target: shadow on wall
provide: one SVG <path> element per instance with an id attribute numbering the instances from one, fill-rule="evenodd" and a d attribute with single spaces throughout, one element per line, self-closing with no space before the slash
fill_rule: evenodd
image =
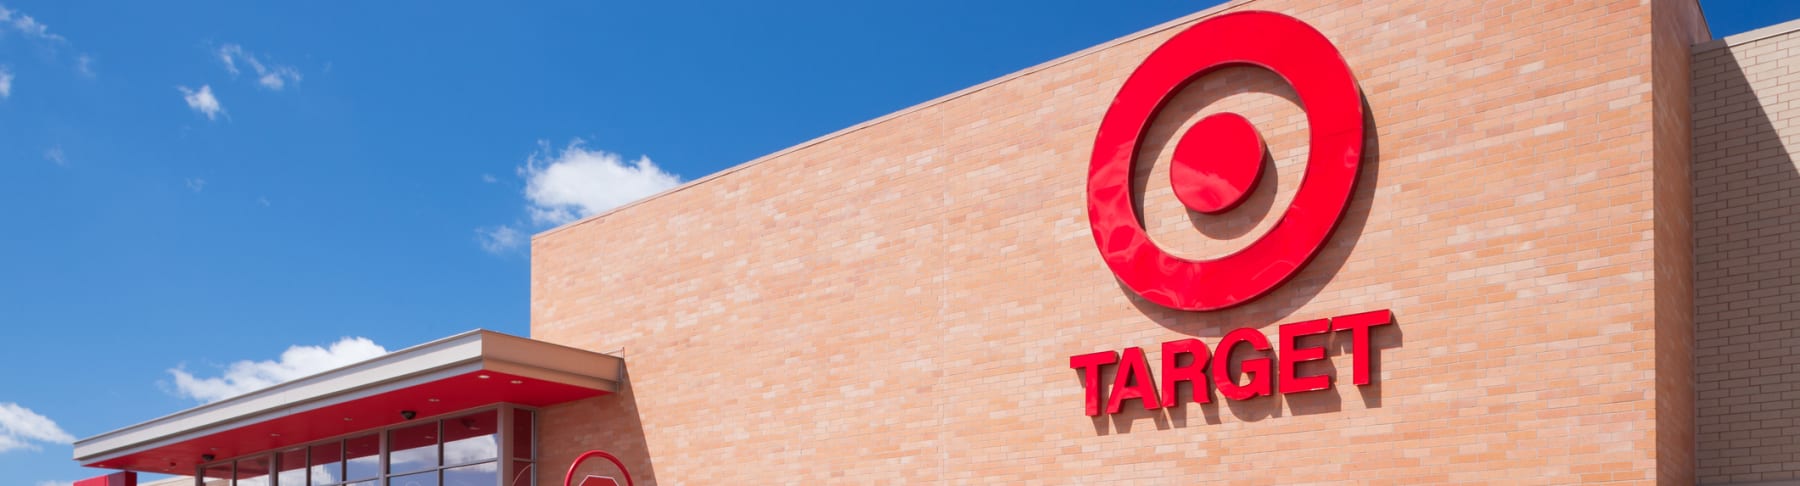
<path id="1" fill-rule="evenodd" d="M 1326 359 L 1300 363 L 1295 372 L 1300 376 L 1333 376 L 1331 387 L 1317 391 L 1257 397 L 1246 400 L 1230 400 L 1214 392 L 1215 386 L 1197 387 L 1188 383 L 1177 386 L 1176 407 L 1147 410 L 1138 399 L 1124 401 L 1120 413 L 1092 417 L 1095 434 L 1130 433 L 1137 422 L 1148 420 L 1158 430 L 1187 427 L 1197 407 L 1199 416 L 1208 425 L 1222 424 L 1220 409 L 1221 402 L 1237 421 L 1252 422 L 1283 416 L 1284 410 L 1295 415 L 1307 415 L 1336 412 L 1342 409 L 1340 391 L 1354 387 L 1365 409 L 1382 407 L 1381 356 L 1384 349 L 1399 347 L 1403 340 L 1401 316 L 1396 315 L 1392 326 L 1384 326 L 1371 334 L 1369 363 L 1370 383 L 1362 386 L 1354 385 L 1349 370 L 1339 370 L 1335 364 L 1339 358 L 1352 352 L 1352 342 L 1347 334 L 1334 332 L 1314 339 L 1325 339 Z M 1237 383 L 1246 384 L 1239 365 L 1243 360 L 1272 357 L 1270 351 L 1252 351 L 1248 346 L 1240 346 L 1228 361 L 1230 376 L 1239 377 Z M 1102 372 L 1099 387 L 1110 397 L 1115 373 Z M 1280 390 L 1278 371 L 1272 371 L 1269 381 L 1273 390 Z M 1207 403 L 1195 403 L 1193 397 L 1196 392 L 1207 393 Z M 1081 371 L 1075 370 L 1073 376 L 1078 387 L 1082 383 Z M 1223 359 L 1214 351 L 1212 366 Z M 1302 346 L 1316 346 L 1316 342 L 1301 341 Z M 1272 370 L 1278 370 L 1278 365 L 1271 364 Z"/>
<path id="2" fill-rule="evenodd" d="M 1696 52 L 1692 99 L 1694 116 L 1695 352 L 1698 479 L 1703 485 L 1800 479 L 1800 436 L 1791 425 L 1800 419 L 1800 403 L 1789 390 L 1800 389 L 1800 374 L 1793 365 L 1800 362 L 1800 296 L 1800 174 L 1782 139 L 1800 137 L 1799 108 L 1784 108 L 1771 115 L 1764 106 L 1784 106 L 1800 92 L 1787 73 L 1800 67 L 1800 60 L 1778 49 L 1763 57 L 1759 45 L 1773 47 L 1775 38 L 1744 45 Z M 1763 58 L 1746 67 L 1739 56 Z"/>
<path id="3" fill-rule="evenodd" d="M 1365 131 L 1363 156 L 1357 180 L 1344 214 L 1321 248 L 1293 278 L 1249 304 L 1211 312 L 1193 312 L 1170 309 L 1146 300 L 1120 282 L 1119 289 L 1140 312 L 1163 327 L 1186 335 L 1215 338 L 1239 327 L 1263 328 L 1281 321 L 1317 296 L 1346 263 L 1366 227 L 1379 178 L 1380 164 L 1379 127 L 1365 97 L 1363 103 Z M 1218 221 L 1216 217 L 1189 211 L 1188 217 L 1202 233 L 1212 238 L 1232 238 L 1245 235 L 1255 221 L 1270 217 L 1280 218 L 1283 214 L 1271 212 L 1279 178 L 1270 160 L 1265 156 L 1263 177 L 1245 202 L 1231 213 L 1232 221 Z M 1240 91 L 1278 96 L 1299 107 L 1299 103 L 1290 87 L 1272 72 L 1261 71 L 1267 75 L 1253 78 L 1254 82 L 1234 81 L 1234 85 L 1249 86 Z M 1209 104 L 1235 92 L 1213 93 L 1209 90 L 1191 100 L 1181 98 L 1165 109 L 1180 119 L 1191 117 Z M 1134 193 L 1141 195 L 1151 174 L 1148 163 L 1141 159 L 1132 183 Z M 1153 131 L 1146 140 L 1144 150 L 1149 153 L 1168 141 L 1157 142 L 1147 139 L 1159 135 Z M 1144 214 L 1141 196 L 1134 200 L 1139 215 Z M 1159 114 L 1157 119 L 1166 119 L 1167 115 Z"/>
<path id="4" fill-rule="evenodd" d="M 632 479 L 637 486 L 656 485 L 656 476 L 627 367 L 619 393 L 548 407 L 541 415 L 545 417 L 539 426 L 540 468 L 537 472 L 538 485 L 560 486 L 572 462 L 578 455 L 591 450 L 601 450 L 615 455 L 630 468 Z M 589 474 L 618 478 L 616 468 L 605 460 L 590 460 L 582 463 L 576 477 L 577 481 Z"/>

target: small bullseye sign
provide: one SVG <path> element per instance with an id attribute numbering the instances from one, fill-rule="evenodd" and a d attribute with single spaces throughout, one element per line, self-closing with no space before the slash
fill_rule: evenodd
<path id="1" fill-rule="evenodd" d="M 577 482 L 577 471 L 584 462 L 590 459 L 599 458 L 611 463 L 617 468 L 624 480 L 623 486 L 634 486 L 629 470 L 621 460 L 612 454 L 598 450 L 592 450 L 579 455 L 570 465 L 563 482 L 563 486 L 622 486 L 619 482 L 608 476 L 586 475 Z"/>
<path id="2" fill-rule="evenodd" d="M 590 475 L 583 479 L 577 486 L 621 486 L 615 479 L 605 476 L 596 476 Z"/>

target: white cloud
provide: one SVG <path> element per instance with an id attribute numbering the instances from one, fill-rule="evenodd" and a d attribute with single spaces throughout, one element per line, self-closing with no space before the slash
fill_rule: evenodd
<path id="1" fill-rule="evenodd" d="M 35 486 L 73 486 L 73 481 L 40 481 L 36 483 L 35 482 Z"/>
<path id="2" fill-rule="evenodd" d="M 198 377 L 179 367 L 168 371 L 174 378 L 179 395 L 202 402 L 214 402 L 317 373 L 377 357 L 387 353 L 386 349 L 364 337 L 346 337 L 326 347 L 296 345 L 288 348 L 277 360 L 251 361 L 247 360 L 231 363 L 219 377 Z"/>
<path id="3" fill-rule="evenodd" d="M 477 241 L 484 250 L 490 253 L 501 254 L 519 246 L 525 242 L 525 237 L 517 228 L 506 225 L 487 228 L 476 228 Z"/>
<path id="4" fill-rule="evenodd" d="M 241 52 L 241 47 L 233 44 L 228 44 L 218 50 L 218 54 L 222 63 L 229 73 L 235 76 L 241 73 L 236 65 L 234 59 L 237 54 Z"/>
<path id="5" fill-rule="evenodd" d="M 210 120 L 215 120 L 218 115 L 226 111 L 212 92 L 209 85 L 204 85 L 198 90 L 193 90 L 184 86 L 177 86 L 183 94 L 183 99 L 190 108 L 204 115 Z"/>
<path id="6" fill-rule="evenodd" d="M 60 48 L 69 46 L 67 39 L 60 35 L 51 33 L 47 25 L 41 23 L 31 16 L 0 6 L 0 34 L 4 34 L 8 29 L 18 32 L 22 37 L 35 42 L 48 53 L 54 55 Z M 91 60 L 86 54 L 78 55 L 77 71 L 89 77 L 93 77 L 94 73 L 91 68 Z"/>
<path id="7" fill-rule="evenodd" d="M 241 73 L 237 62 L 242 61 L 252 69 L 257 77 L 258 84 L 267 89 L 278 91 L 284 88 L 287 84 L 299 82 L 302 78 L 300 72 L 292 66 L 271 64 L 267 66 L 253 54 L 236 44 L 226 44 L 218 50 L 217 54 L 227 71 L 235 76 Z"/>
<path id="8" fill-rule="evenodd" d="M 528 210 L 533 221 L 540 224 L 558 225 L 614 208 L 657 193 L 680 184 L 680 178 L 659 168 L 645 155 L 627 164 L 619 154 L 585 148 L 583 140 L 575 139 L 558 153 L 553 153 L 547 143 L 540 141 L 540 150 L 528 158 L 527 165 L 517 170 L 526 180 L 525 195 L 528 201 Z"/>
<path id="9" fill-rule="evenodd" d="M 488 253 L 501 254 L 528 242 L 527 229 L 562 224 L 609 210 L 679 185 L 681 178 L 660 168 L 645 155 L 628 163 L 619 154 L 587 148 L 583 139 L 574 139 L 558 152 L 545 141 L 539 141 L 539 149 L 528 157 L 525 165 L 517 169 L 518 175 L 525 179 L 526 211 L 532 222 L 476 228 L 477 242 Z M 497 183 L 499 179 L 489 174 L 481 174 L 485 183 Z"/>
<path id="10" fill-rule="evenodd" d="M 497 443 L 494 436 L 489 435 L 457 440 L 443 444 L 443 464 L 466 464 L 478 461 L 493 459 L 499 457 Z M 429 448 L 416 448 L 396 451 L 390 457 L 390 464 L 411 465 L 420 468 L 435 466 L 438 462 L 437 451 Z M 468 471 L 490 472 L 495 471 L 497 465 L 494 461 L 468 467 Z"/>
<path id="11" fill-rule="evenodd" d="M 12 83 L 14 79 L 14 75 L 4 67 L 0 65 L 0 99 L 2 99 L 10 97 L 12 90 Z"/>
<path id="12" fill-rule="evenodd" d="M 273 90 L 281 90 L 285 85 L 289 81 L 297 82 L 302 78 L 296 69 L 284 66 L 278 67 L 260 76 L 258 80 L 259 84 L 266 88 Z"/>
<path id="13" fill-rule="evenodd" d="M 494 436 L 488 435 L 453 441 L 444 445 L 444 464 L 464 464 L 498 457 L 498 447 Z"/>
<path id="14" fill-rule="evenodd" d="M 67 161 L 62 147 L 59 145 L 46 150 L 44 154 L 45 159 L 53 162 L 57 165 L 62 166 L 66 165 Z"/>
<path id="15" fill-rule="evenodd" d="M 10 26 L 28 38 L 53 42 L 67 42 L 61 35 L 49 33 L 47 25 L 40 23 L 30 16 L 0 6 L 0 22 Z"/>
<path id="16" fill-rule="evenodd" d="M 69 444 L 76 440 L 73 436 L 62 430 L 54 421 L 31 410 L 10 402 L 0 402 L 0 452 L 24 449 L 39 450 L 41 444 Z"/>
<path id="17" fill-rule="evenodd" d="M 203 191 L 207 181 L 201 178 L 187 178 L 185 181 L 185 186 L 194 192 L 199 192 Z"/>

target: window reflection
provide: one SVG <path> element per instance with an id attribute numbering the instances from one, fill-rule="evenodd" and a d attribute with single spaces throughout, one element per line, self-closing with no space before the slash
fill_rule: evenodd
<path id="1" fill-rule="evenodd" d="M 498 468 L 494 462 L 444 469 L 443 486 L 491 486 L 498 484 Z"/>
<path id="2" fill-rule="evenodd" d="M 236 462 L 236 486 L 270 486 L 269 476 L 270 470 L 270 459 L 266 456 L 241 459 Z"/>
<path id="3" fill-rule="evenodd" d="M 202 467 L 200 486 L 435 486 L 496 485 L 530 486 L 533 482 L 531 457 L 535 457 L 535 416 L 531 411 L 500 407 L 383 430 L 373 430 L 360 436 L 234 458 Z M 501 441 L 507 441 L 515 449 L 514 460 L 501 462 Z M 500 420 L 505 412 L 515 423 L 502 432 Z"/>
<path id="4" fill-rule="evenodd" d="M 426 472 L 389 478 L 388 482 L 389 486 L 438 486 L 438 471 L 429 471 Z"/>
<path id="5" fill-rule="evenodd" d="M 202 474 L 205 486 L 230 486 L 233 475 L 232 470 L 232 465 L 228 462 L 205 468 Z"/>
<path id="6" fill-rule="evenodd" d="M 324 486 L 334 484 L 343 479 L 342 448 L 342 442 L 334 441 L 329 443 L 310 446 L 310 485 L 315 486 Z M 284 482 L 282 486 L 288 486 Z"/>
<path id="7" fill-rule="evenodd" d="M 352 481 L 377 478 L 380 472 L 379 447 L 380 436 L 373 434 L 349 439 L 345 441 L 346 468 L 345 475 L 345 480 Z"/>
<path id="8" fill-rule="evenodd" d="M 306 449 L 302 448 L 281 452 L 277 457 L 277 483 L 282 486 L 294 486 L 306 484 L 306 476 L 307 458 Z"/>
<path id="9" fill-rule="evenodd" d="M 434 421 L 422 424 L 403 428 L 392 431 L 389 435 L 389 474 L 399 474 L 417 471 L 438 466 L 438 426 Z"/>
<path id="10" fill-rule="evenodd" d="M 443 464 L 449 466 L 460 465 L 493 460 L 498 457 L 498 412 L 490 410 L 442 420 L 442 429 L 444 437 Z"/>
<path id="11" fill-rule="evenodd" d="M 536 442 L 533 435 L 535 429 L 534 418 L 534 413 L 528 410 L 516 409 L 513 412 L 512 438 L 513 444 L 513 457 L 528 460 L 535 459 L 533 446 Z"/>
<path id="12" fill-rule="evenodd" d="M 533 466 L 530 462 L 516 461 L 511 464 L 511 471 L 507 474 L 511 478 L 510 486 L 532 486 L 532 480 Z"/>

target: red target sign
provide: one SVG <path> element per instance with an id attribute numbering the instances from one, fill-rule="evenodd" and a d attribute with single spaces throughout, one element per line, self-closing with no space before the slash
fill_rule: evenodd
<path id="1" fill-rule="evenodd" d="M 576 478 L 578 469 L 585 461 L 595 458 L 603 459 L 613 464 L 619 471 L 625 482 L 625 486 L 631 486 L 635 485 L 629 472 L 621 460 L 612 454 L 598 450 L 592 450 L 579 455 L 570 465 L 563 482 L 563 486 L 619 486 L 618 481 L 608 476 L 588 475 L 583 477 L 581 482 L 577 483 Z"/>
<path id="2" fill-rule="evenodd" d="M 1273 12 L 1249 11 L 1218 15 L 1193 25 L 1156 48 L 1126 80 L 1103 119 L 1096 137 L 1088 178 L 1088 206 L 1092 235 L 1108 267 L 1125 285 L 1148 300 L 1171 308 L 1200 311 L 1228 308 L 1262 296 L 1290 278 L 1319 251 L 1346 209 L 1362 159 L 1364 122 L 1360 91 L 1342 55 L 1324 35 L 1298 19 Z M 1292 86 L 1305 111 L 1310 136 L 1308 161 L 1292 203 L 1269 231 L 1243 249 L 1218 258 L 1198 260 L 1177 257 L 1158 247 L 1145 231 L 1133 201 L 1131 178 L 1144 132 L 1166 102 L 1191 81 L 1217 69 L 1232 66 L 1257 66 L 1276 73 Z M 1221 113 L 1200 120 L 1177 140 L 1169 173 L 1176 197 L 1188 208 L 1208 215 L 1228 211 L 1244 200 L 1261 175 L 1264 146 L 1251 121 L 1233 113 Z"/>

